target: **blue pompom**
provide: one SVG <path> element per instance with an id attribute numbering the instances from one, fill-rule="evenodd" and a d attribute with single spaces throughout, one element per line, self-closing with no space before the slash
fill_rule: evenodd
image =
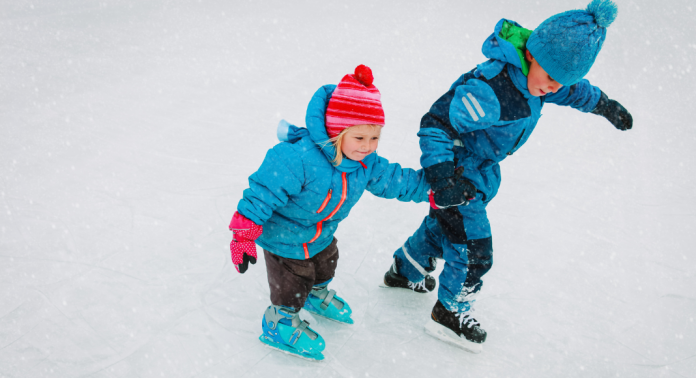
<path id="1" fill-rule="evenodd" d="M 618 13 L 618 9 L 616 4 L 610 0 L 594 0 L 587 6 L 586 11 L 591 14 L 592 14 L 595 19 L 596 24 L 601 27 L 606 28 L 614 21 Z"/>

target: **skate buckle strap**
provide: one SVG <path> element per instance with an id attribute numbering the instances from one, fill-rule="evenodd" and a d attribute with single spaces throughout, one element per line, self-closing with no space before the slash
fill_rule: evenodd
<path id="1" fill-rule="evenodd" d="M 320 306 L 322 310 L 326 310 L 329 306 L 336 293 L 336 291 L 332 289 L 333 290 L 329 290 L 326 296 Z"/>
<path id="2" fill-rule="evenodd" d="M 325 286 L 321 287 L 312 289 L 311 295 L 323 300 L 322 301 L 319 306 L 323 311 L 327 310 L 331 303 L 333 302 L 334 306 L 339 310 L 340 310 L 344 307 L 344 303 L 335 298 L 336 291 L 332 289 L 333 290 L 329 290 Z"/>
<path id="3" fill-rule="evenodd" d="M 304 333 L 312 340 L 316 340 L 318 336 L 315 332 L 308 328 L 309 324 L 308 322 L 303 320 L 301 324 L 296 328 L 296 331 L 294 331 L 290 340 L 290 343 L 294 345 L 299 339 L 302 333 Z"/>
<path id="4" fill-rule="evenodd" d="M 292 312 L 280 306 L 271 305 L 264 314 L 267 325 L 270 329 L 275 330 L 282 319 L 287 319 L 291 322 L 290 327 L 296 328 L 291 335 L 290 339 L 288 342 L 294 346 L 300 338 L 302 333 L 304 333 L 312 340 L 317 340 L 318 335 L 309 328 L 308 329 L 309 323 L 306 321 L 300 321 L 298 312 Z"/>
<path id="5" fill-rule="evenodd" d="M 308 329 L 309 323 L 306 321 L 300 320 L 298 312 L 293 312 L 281 306 L 272 305 L 268 307 L 264 315 L 267 325 L 271 330 L 275 330 L 282 319 L 289 319 L 291 327 L 295 328 L 289 341 L 293 345 L 298 341 L 302 333 L 304 333 L 312 340 L 317 340 L 318 335 L 309 328 Z"/>
<path id="6" fill-rule="evenodd" d="M 264 315 L 267 325 L 271 330 L 275 330 L 278 324 L 281 319 L 289 319 L 291 323 L 295 323 L 294 318 L 297 317 L 297 313 L 293 313 L 284 308 L 280 306 L 269 306 Z M 299 323 L 299 319 L 295 322 Z"/>

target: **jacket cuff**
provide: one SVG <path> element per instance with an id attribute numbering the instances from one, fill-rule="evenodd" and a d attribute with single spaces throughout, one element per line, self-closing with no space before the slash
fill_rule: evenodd
<path id="1" fill-rule="evenodd" d="M 604 112 L 607 107 L 609 103 L 609 99 L 607 95 L 602 91 L 601 92 L 600 98 L 595 107 L 591 112 L 591 113 L 599 115 L 604 116 Z"/>
<path id="2" fill-rule="evenodd" d="M 260 227 L 255 223 L 247 218 L 243 215 L 236 211 L 233 216 L 229 226 L 229 230 L 246 230 L 251 229 L 256 227 Z"/>

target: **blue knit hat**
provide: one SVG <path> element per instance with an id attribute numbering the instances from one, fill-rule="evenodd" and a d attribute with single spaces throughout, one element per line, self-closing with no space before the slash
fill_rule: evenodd
<path id="1" fill-rule="evenodd" d="M 565 86 L 577 83 L 588 73 L 596 58 L 602 46 L 606 36 L 606 29 L 616 18 L 618 11 L 616 4 L 609 0 L 593 0 L 585 10 L 573 10 L 554 15 L 546 20 L 533 31 L 526 44 L 528 50 L 546 72 L 555 80 Z"/>

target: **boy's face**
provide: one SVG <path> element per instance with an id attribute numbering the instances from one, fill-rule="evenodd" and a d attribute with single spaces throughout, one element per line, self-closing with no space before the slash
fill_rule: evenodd
<path id="1" fill-rule="evenodd" d="M 530 65 L 529 72 L 527 77 L 528 81 L 528 90 L 532 96 L 538 97 L 543 96 L 550 92 L 555 94 L 562 86 L 562 85 L 549 76 L 533 57 L 527 49 L 525 54 L 528 61 L 530 61 Z"/>
<path id="2" fill-rule="evenodd" d="M 347 158 L 356 161 L 360 161 L 377 149 L 382 127 L 367 125 L 360 125 L 350 127 L 343 137 L 341 145 L 341 150 Z"/>

